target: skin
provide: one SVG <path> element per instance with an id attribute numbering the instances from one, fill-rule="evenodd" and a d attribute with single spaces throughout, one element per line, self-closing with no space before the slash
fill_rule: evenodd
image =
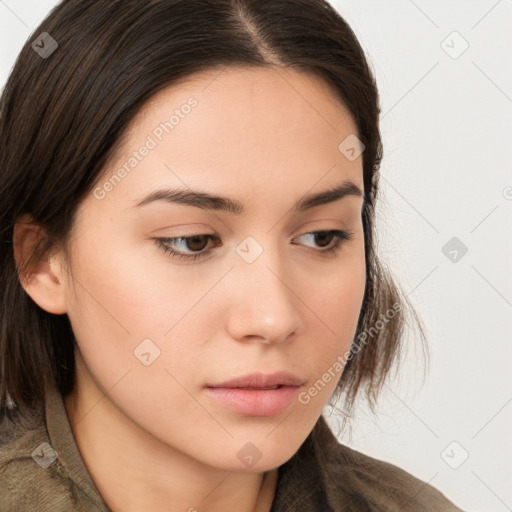
<path id="1" fill-rule="evenodd" d="M 100 200 L 91 193 L 80 205 L 69 248 L 70 259 L 60 250 L 33 268 L 24 288 L 41 307 L 54 314 L 68 314 L 77 340 L 75 388 L 64 404 L 84 462 L 105 501 L 113 511 L 270 511 L 279 467 L 292 457 L 312 430 L 338 381 L 334 378 L 306 405 L 295 401 L 289 409 L 274 416 L 256 417 L 240 414 L 204 394 L 204 385 L 259 371 L 268 374 L 282 369 L 304 378 L 303 392 L 312 386 L 351 345 L 363 299 L 365 280 L 364 242 L 361 218 L 362 197 L 352 196 L 299 213 L 291 208 L 304 194 L 323 191 L 348 179 L 363 189 L 362 157 L 350 162 L 337 147 L 349 134 L 358 134 L 352 117 L 320 78 L 296 71 L 266 68 L 241 69 L 230 68 L 196 74 L 185 83 L 162 90 L 146 104 L 130 127 L 129 136 L 99 186 L 142 145 L 155 128 L 193 95 L 199 103 L 118 185 Z M 241 216 L 160 201 L 138 208 L 135 204 L 152 191 L 165 186 L 197 189 L 243 202 L 247 213 Z M 211 251 L 207 258 L 188 261 L 167 255 L 150 237 L 175 237 L 217 233 L 221 243 L 193 246 L 175 242 L 173 248 L 184 253 Z M 321 254 L 322 242 L 307 232 L 339 229 L 354 233 L 335 254 Z M 35 227 L 18 223 L 15 232 L 16 257 L 20 263 L 35 238 Z M 246 263 L 234 249 L 250 235 L 264 251 L 253 263 Z M 146 367 L 133 352 L 147 337 L 160 349 L 160 355 Z M 256 465 L 245 467 L 236 455 L 250 441 L 262 454 Z"/>

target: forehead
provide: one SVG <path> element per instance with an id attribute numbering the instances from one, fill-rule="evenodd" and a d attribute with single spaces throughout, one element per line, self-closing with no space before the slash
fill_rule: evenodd
<path id="1" fill-rule="evenodd" d="M 123 143 L 104 176 L 103 182 L 124 166 L 124 177 L 109 198 L 128 199 L 135 204 L 143 192 L 162 184 L 170 186 L 194 186 L 237 197 L 241 190 L 263 193 L 276 189 L 298 196 L 309 190 L 322 180 L 327 184 L 349 179 L 362 186 L 362 171 L 361 158 L 350 162 L 337 147 L 347 136 L 358 133 L 352 116 L 323 79 L 313 74 L 282 68 L 231 68 L 227 67 L 198 73 L 158 92 L 145 103 L 126 131 Z"/>
<path id="2" fill-rule="evenodd" d="M 188 125 L 196 130 L 200 125 L 212 133 L 239 133 L 240 128 L 252 133 L 269 131 L 273 128 L 280 128 L 289 131 L 300 126 L 302 121 L 308 120 L 311 125 L 311 130 L 302 124 L 305 133 L 314 130 L 326 131 L 329 127 L 334 132 L 349 129 L 351 133 L 356 133 L 356 127 L 349 112 L 343 104 L 335 95 L 331 87 L 320 76 L 292 69 L 255 67 L 251 68 L 229 68 L 214 69 L 195 74 L 177 84 L 164 89 L 156 94 L 145 103 L 132 124 L 132 132 L 135 137 L 141 132 L 147 132 L 163 120 L 168 119 L 174 111 L 189 110 L 183 107 L 193 98 L 199 103 L 192 110 L 194 115 L 190 123 L 182 123 L 179 131 L 185 133 Z"/>

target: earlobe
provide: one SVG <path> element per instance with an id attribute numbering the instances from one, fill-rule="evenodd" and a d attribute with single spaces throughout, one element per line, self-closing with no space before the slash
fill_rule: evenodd
<path id="1" fill-rule="evenodd" d="M 14 257 L 17 265 L 20 282 L 27 293 L 41 308 L 50 313 L 57 314 L 63 314 L 67 313 L 67 307 L 63 275 L 58 254 L 50 256 L 46 253 L 38 260 L 28 261 L 38 241 L 45 231 L 40 226 L 32 221 L 31 217 L 24 215 L 18 219 L 14 227 L 13 240 Z"/>

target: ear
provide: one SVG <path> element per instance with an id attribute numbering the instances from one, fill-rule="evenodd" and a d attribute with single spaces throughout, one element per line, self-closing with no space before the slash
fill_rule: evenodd
<path id="1" fill-rule="evenodd" d="M 30 297 L 45 311 L 55 314 L 63 314 L 67 312 L 67 306 L 64 285 L 64 269 L 62 265 L 62 257 L 59 252 L 51 256 L 45 254 L 40 260 L 28 262 L 38 240 L 44 235 L 44 229 L 34 221 L 30 215 L 22 215 L 16 222 L 14 227 L 13 240 L 14 255 L 21 284 Z"/>

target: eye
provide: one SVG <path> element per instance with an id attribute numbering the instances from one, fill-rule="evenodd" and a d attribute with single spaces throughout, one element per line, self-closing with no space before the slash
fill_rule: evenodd
<path id="1" fill-rule="evenodd" d="M 199 234 L 191 236 L 185 236 L 170 238 L 158 238 L 154 239 L 157 246 L 172 257 L 183 259 L 189 259 L 193 260 L 207 256 L 212 250 L 204 251 L 204 249 L 210 240 L 214 240 L 219 246 L 220 239 L 216 234 Z M 192 253 L 185 253 L 172 249 L 177 245 L 181 245 L 182 248 L 192 251 Z"/>
<path id="2" fill-rule="evenodd" d="M 314 242 L 320 245 L 323 249 L 316 251 L 322 254 L 326 253 L 330 254 L 334 254 L 340 250 L 344 242 L 350 241 L 353 237 L 353 233 L 351 232 L 339 230 L 326 230 L 324 231 L 315 231 L 301 235 L 297 238 L 303 237 L 307 237 Z M 334 239 L 334 244 L 331 243 Z"/>
<path id="3" fill-rule="evenodd" d="M 212 252 L 212 249 L 205 250 L 211 240 L 215 242 L 215 246 L 221 245 L 219 236 L 215 234 L 197 234 L 197 235 L 168 238 L 155 238 L 154 241 L 159 248 L 174 258 L 193 260 L 206 257 Z M 296 238 L 307 237 L 322 249 L 314 251 L 321 254 L 327 253 L 334 254 L 340 250 L 343 244 L 353 238 L 353 233 L 340 230 L 324 230 L 306 233 Z M 178 245 L 181 250 L 175 250 Z M 296 246 L 301 244 L 292 243 Z"/>

